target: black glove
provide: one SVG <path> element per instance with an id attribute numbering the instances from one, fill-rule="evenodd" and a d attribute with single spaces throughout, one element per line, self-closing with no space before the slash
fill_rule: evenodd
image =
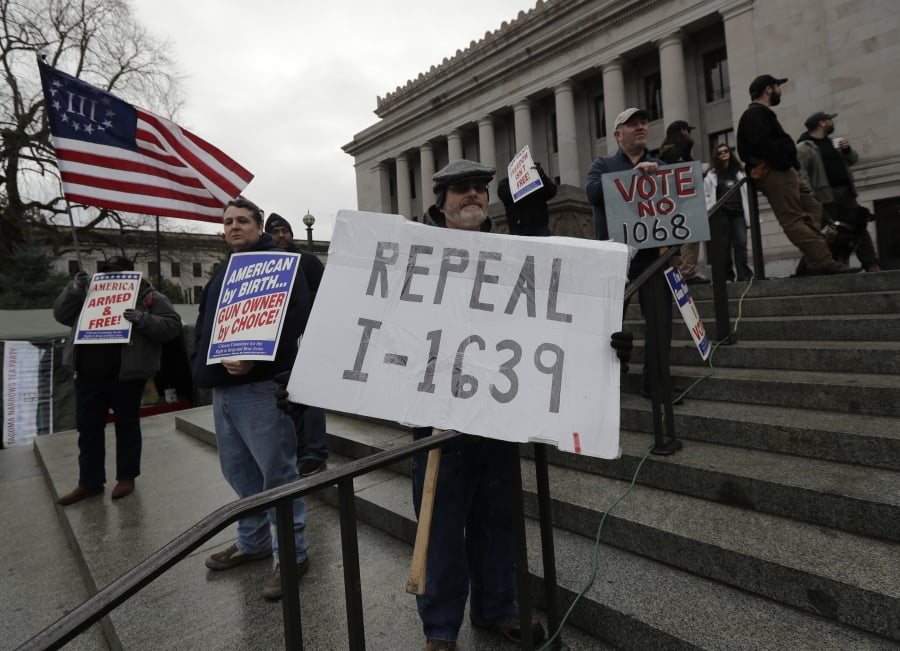
<path id="1" fill-rule="evenodd" d="M 633 334 L 629 331 L 614 332 L 611 336 L 611 345 L 620 361 L 622 373 L 627 373 L 629 368 L 628 363 L 630 360 L 633 347 Z"/>
<path id="2" fill-rule="evenodd" d="M 140 324 L 145 316 L 145 312 L 135 309 L 129 308 L 124 311 L 123 316 L 126 320 L 136 325 Z"/>
<path id="3" fill-rule="evenodd" d="M 73 279 L 74 286 L 79 289 L 85 289 L 89 283 L 90 277 L 85 271 L 81 270 L 76 273 Z"/>
<path id="4" fill-rule="evenodd" d="M 275 393 L 276 405 L 280 410 L 292 418 L 294 418 L 302 416 L 307 407 L 299 403 L 289 401 L 289 394 L 286 387 L 290 377 L 290 371 L 283 371 L 272 377 L 277 386 Z"/>

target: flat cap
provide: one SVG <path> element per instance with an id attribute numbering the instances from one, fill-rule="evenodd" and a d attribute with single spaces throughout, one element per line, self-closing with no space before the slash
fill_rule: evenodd
<path id="1" fill-rule="evenodd" d="M 452 162 L 440 170 L 434 173 L 432 177 L 433 185 L 433 191 L 437 194 L 448 186 L 464 179 L 481 178 L 488 180 L 492 179 L 496 173 L 496 168 L 465 159 L 459 159 Z"/>

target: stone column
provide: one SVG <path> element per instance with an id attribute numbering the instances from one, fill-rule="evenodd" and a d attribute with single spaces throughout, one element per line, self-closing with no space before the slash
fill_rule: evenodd
<path id="1" fill-rule="evenodd" d="M 530 109 L 532 104 L 526 99 L 518 102 L 513 106 L 514 114 L 514 124 L 516 148 L 516 153 L 522 149 L 526 144 L 533 148 L 533 144 L 532 125 Z"/>
<path id="2" fill-rule="evenodd" d="M 750 83 L 757 74 L 757 58 L 756 43 L 754 39 L 754 27 L 753 0 L 748 0 L 721 12 L 723 21 L 728 58 L 728 66 L 732 120 L 736 128 L 742 114 L 750 100 L 748 89 Z"/>
<path id="3" fill-rule="evenodd" d="M 421 215 L 424 215 L 433 202 L 434 195 L 432 189 L 432 177 L 435 171 L 434 159 L 434 155 L 431 143 L 425 143 L 419 147 L 421 171 L 421 187 L 420 191 L 421 199 Z"/>
<path id="4" fill-rule="evenodd" d="M 627 108 L 626 101 L 623 68 L 623 60 L 618 57 L 602 65 L 603 87 L 607 136 L 607 151 L 611 154 L 618 150 L 614 135 L 614 123 L 617 115 Z"/>
<path id="5" fill-rule="evenodd" d="M 379 195 L 379 204 L 381 212 L 388 214 L 392 213 L 392 206 L 390 188 L 390 168 L 389 163 L 383 161 L 378 163 L 377 167 Z"/>
<path id="6" fill-rule="evenodd" d="M 480 162 L 485 165 L 496 167 L 496 151 L 494 125 L 492 116 L 486 116 L 478 120 L 479 145 L 480 155 Z M 496 190 L 498 177 L 506 176 L 504 172 L 498 170 L 498 173 L 490 184 L 489 189 L 490 195 L 492 199 L 497 199 Z"/>
<path id="7" fill-rule="evenodd" d="M 450 161 L 458 160 L 463 158 L 462 134 L 459 129 L 455 129 L 447 135 L 449 160 Z"/>
<path id="8" fill-rule="evenodd" d="M 581 187 L 581 174 L 578 167 L 578 158 L 573 83 L 567 79 L 554 89 L 556 105 L 556 119 L 558 150 L 558 165 L 561 183 Z"/>
<path id="9" fill-rule="evenodd" d="M 408 219 L 412 219 L 412 206 L 409 163 L 406 153 L 400 153 L 396 158 L 397 192 L 398 205 L 397 212 Z"/>
<path id="10" fill-rule="evenodd" d="M 666 126 L 674 120 L 684 120 L 690 122 L 687 88 L 687 80 L 683 48 L 683 33 L 680 29 L 660 39 L 657 43 L 660 60 L 661 84 L 664 122 Z"/>

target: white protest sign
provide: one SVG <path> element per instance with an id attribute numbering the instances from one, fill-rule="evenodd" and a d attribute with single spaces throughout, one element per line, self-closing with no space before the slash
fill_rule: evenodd
<path id="1" fill-rule="evenodd" d="M 703 360 L 708 359 L 710 352 L 710 342 L 707 335 L 686 282 L 680 270 L 669 267 L 664 272 L 673 295 L 694 342 Z"/>
<path id="2" fill-rule="evenodd" d="M 123 317 L 124 310 L 135 307 L 140 287 L 141 273 L 133 271 L 118 271 L 120 272 L 98 273 L 93 275 L 77 325 L 74 344 L 93 344 L 128 343 L 130 339 L 132 324 Z"/>
<path id="3" fill-rule="evenodd" d="M 511 441 L 538 441 L 556 445 L 559 449 L 604 458 L 619 457 L 619 364 L 610 345 L 610 335 L 620 329 L 628 259 L 627 246 L 613 243 L 562 237 L 526 238 L 425 226 L 394 215 L 342 211 L 338 212 L 328 263 L 288 386 L 293 401 L 341 411 Z"/>
<path id="4" fill-rule="evenodd" d="M 638 170 L 604 174 L 601 179 L 608 231 L 611 240 L 628 244 L 640 249 L 709 240 L 710 236 L 705 200 L 701 163 L 697 161 L 659 166 L 656 172 L 645 174 Z"/>
<path id="5" fill-rule="evenodd" d="M 275 251 L 236 253 L 230 256 L 218 300 L 212 335 L 207 357 L 207 364 L 217 363 L 224 359 L 237 359 L 270 361 L 274 360 L 287 306 L 299 266 L 300 254 Z"/>
<path id="6" fill-rule="evenodd" d="M 3 400 L 3 446 L 9 447 L 27 440 L 37 435 L 51 433 L 53 419 L 52 412 L 53 402 L 52 397 L 53 345 L 39 346 L 26 341 L 3 341 L 3 375 L 4 379 Z"/>
<path id="7" fill-rule="evenodd" d="M 510 162 L 507 169 L 511 195 L 515 203 L 522 198 L 538 190 L 543 187 L 543 183 L 533 161 L 528 144 Z"/>

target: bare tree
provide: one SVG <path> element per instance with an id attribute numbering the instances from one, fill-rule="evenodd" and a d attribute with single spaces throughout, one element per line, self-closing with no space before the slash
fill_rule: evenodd
<path id="1" fill-rule="evenodd" d="M 63 196 L 46 117 L 36 58 L 38 52 L 45 53 L 47 63 L 107 91 L 168 117 L 174 117 L 182 101 L 180 78 L 173 60 L 169 55 L 170 43 L 157 39 L 138 23 L 128 0 L 0 0 L 0 63 L 3 79 L 0 85 L 0 234 L 0 270 L 10 264 L 17 249 L 25 243 L 31 231 L 37 229 L 45 243 L 59 237 L 57 225 L 68 221 L 66 203 Z M 110 220 L 122 227 L 134 225 L 117 213 L 106 209 L 86 208 L 78 212 L 86 217 L 78 229 L 91 229 Z"/>

